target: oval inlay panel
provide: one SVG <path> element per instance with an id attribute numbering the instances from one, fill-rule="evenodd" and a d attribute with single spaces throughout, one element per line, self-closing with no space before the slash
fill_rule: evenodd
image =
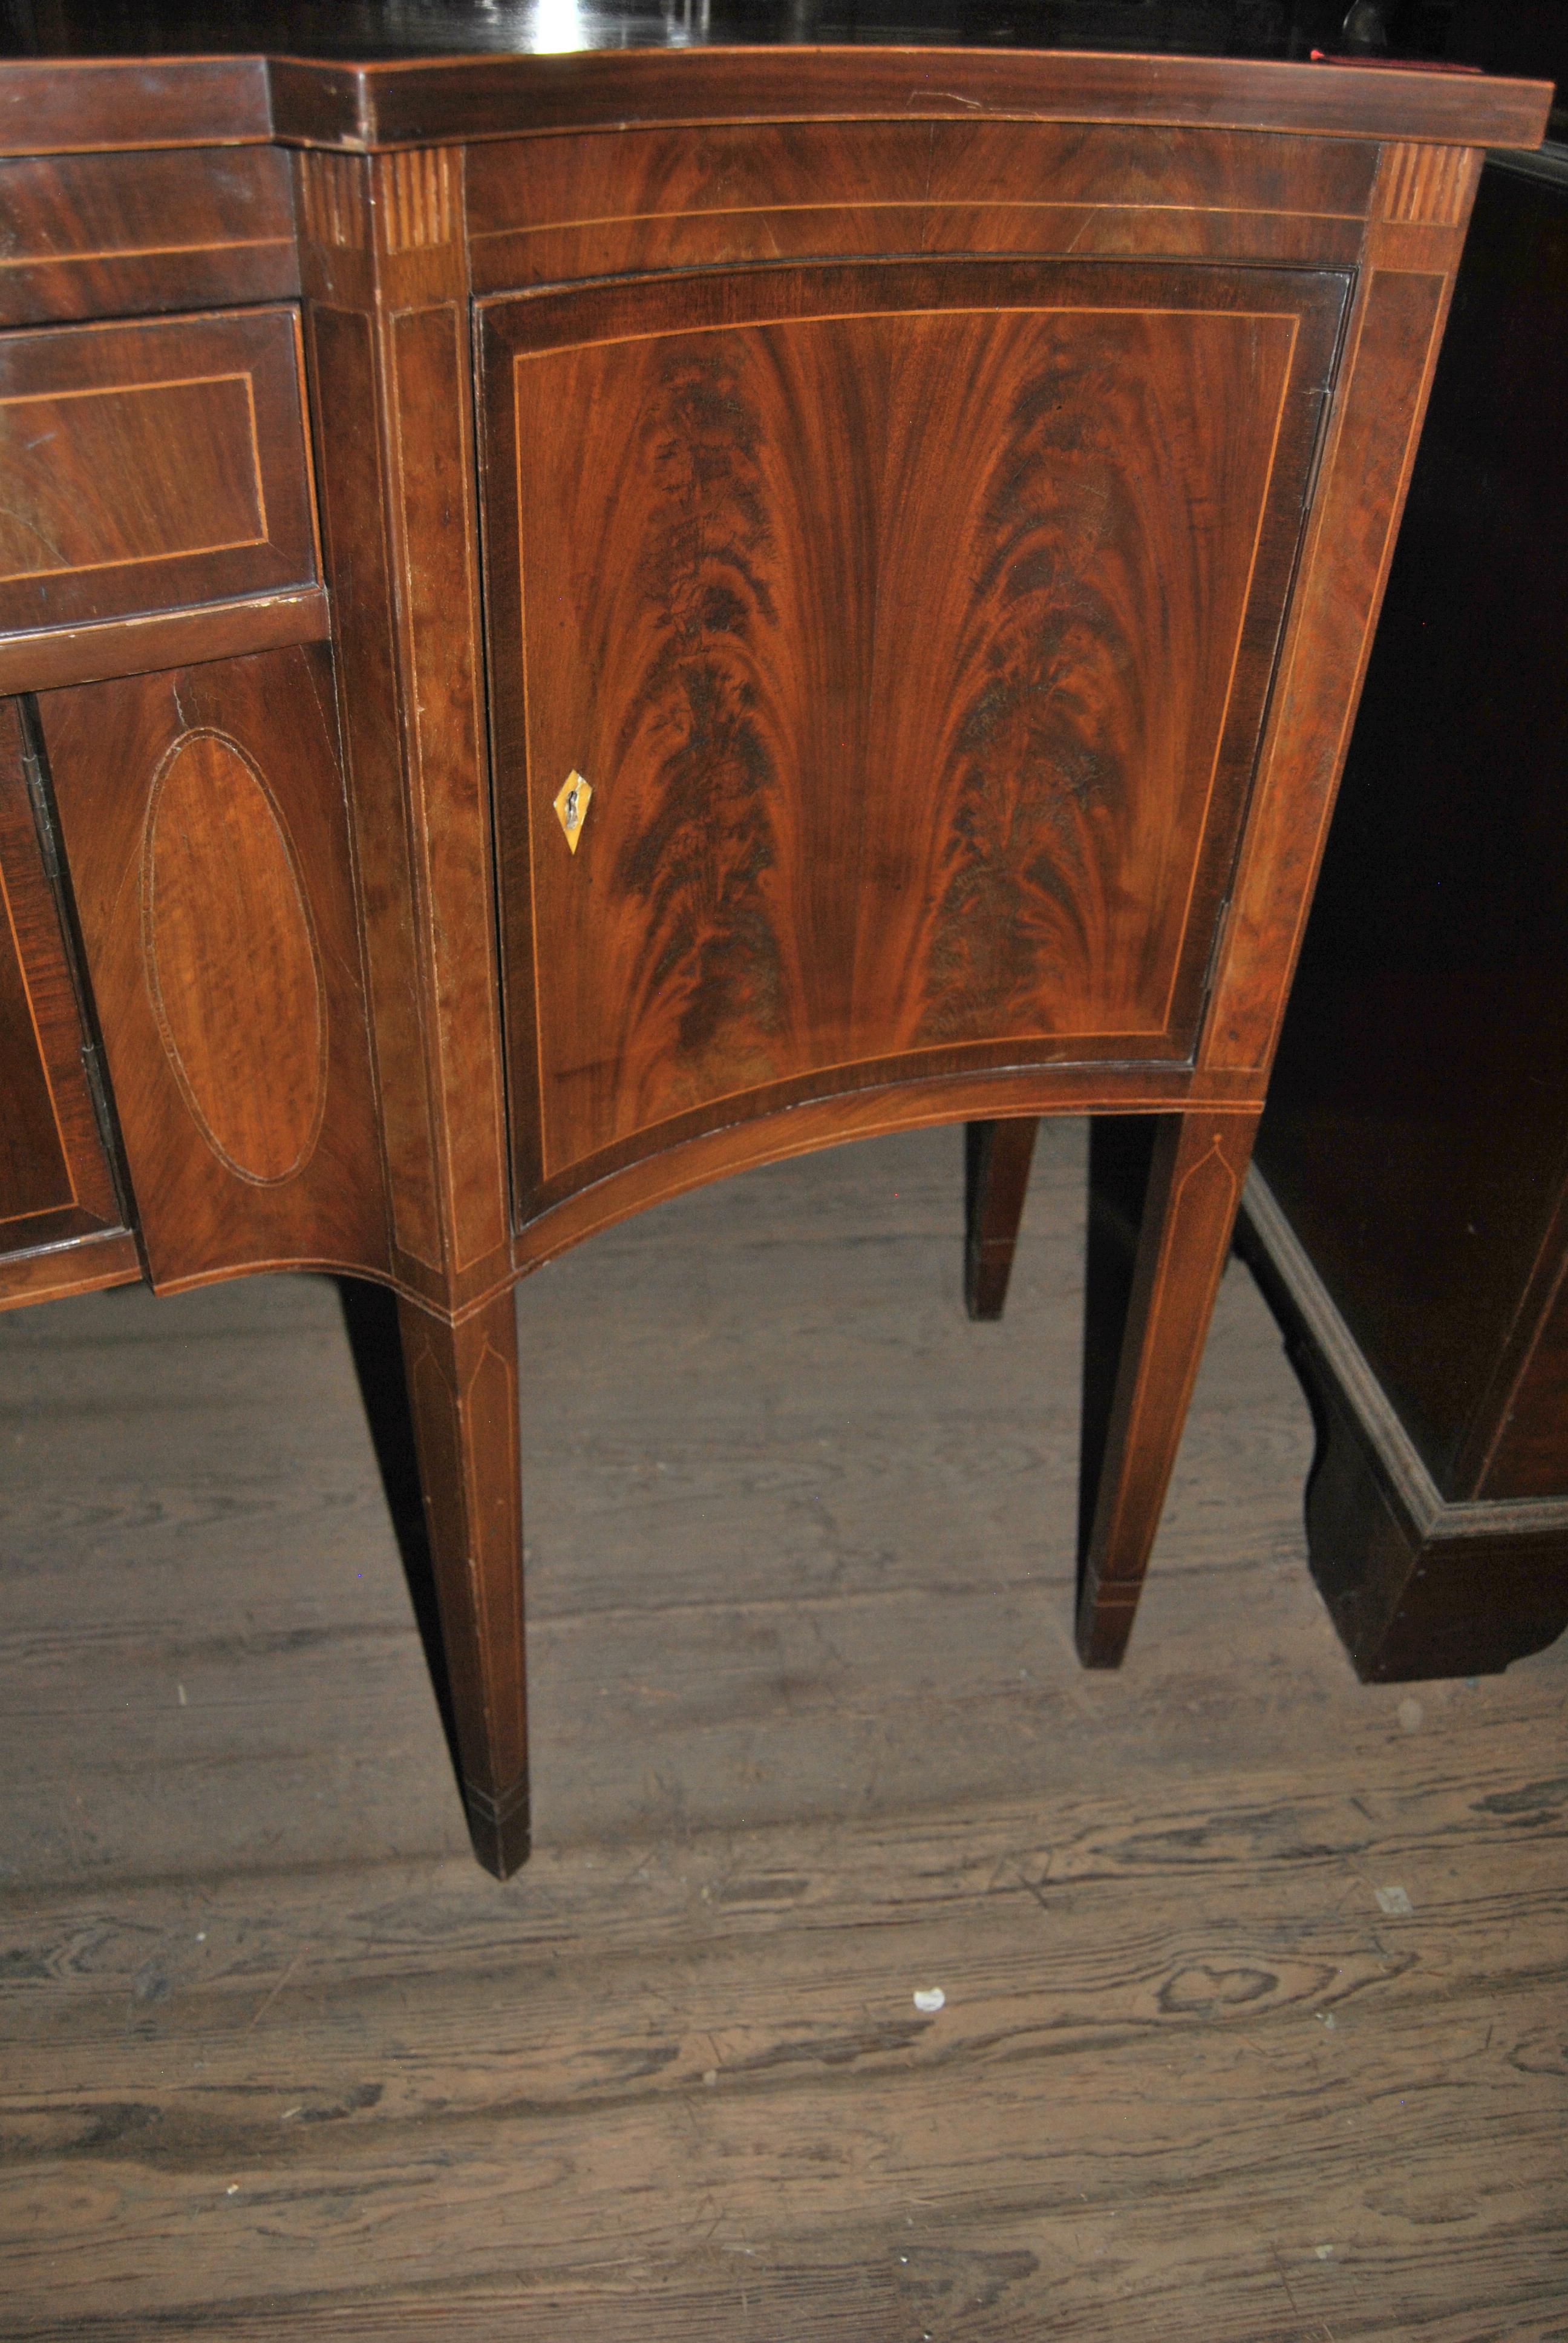
<path id="1" fill-rule="evenodd" d="M 325 1101 L 326 1019 L 313 932 L 292 855 L 274 802 L 256 768 L 232 739 L 205 729 L 183 735 L 165 759 L 150 799 L 143 870 L 144 940 L 149 983 L 163 1040 L 189 1108 L 215 1151 L 242 1178 L 266 1184 L 297 1174 L 313 1150 Z"/>

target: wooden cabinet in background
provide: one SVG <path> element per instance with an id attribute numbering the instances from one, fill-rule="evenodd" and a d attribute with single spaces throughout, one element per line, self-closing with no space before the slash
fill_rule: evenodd
<path id="1" fill-rule="evenodd" d="M 1252 62 L 760 43 L 729 51 L 611 12 L 600 50 L 361 65 L 289 57 L 0 66 L 15 327 L 0 340 L 0 439 L 17 488 L 0 531 L 0 665 L 64 836 L 62 937 L 80 933 L 85 1030 L 100 1021 L 142 1262 L 160 1291 L 269 1266 L 329 1265 L 396 1292 L 467 1812 L 481 1858 L 504 1874 L 528 1851 L 515 1280 L 638 1207 L 743 1166 L 902 1125 L 971 1121 L 977 1259 L 1001 1263 L 1023 1186 L 1019 1134 L 1045 1111 L 1096 1117 L 1080 1651 L 1112 1666 L 1125 1647 L 1231 1231 L 1484 145 L 1534 145 L 1548 94 L 1535 85 Z M 60 1242 L 0 1264 L 0 1300 L 130 1272 Z M 66 1194 L 20 1025 L 27 1116 L 9 1172 L 23 1200 Z"/>
<path id="2" fill-rule="evenodd" d="M 1485 170 L 1346 773 L 1261 1133 L 1244 1242 L 1282 1318 L 1319 1417 L 1322 1442 L 1307 1503 L 1312 1568 L 1359 1670 L 1377 1679 L 1479 1672 L 1542 1647 L 1568 1626 L 1568 149 L 1492 161 Z"/>

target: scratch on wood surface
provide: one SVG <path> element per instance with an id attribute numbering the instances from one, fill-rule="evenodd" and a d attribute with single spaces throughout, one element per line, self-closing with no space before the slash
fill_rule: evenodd
<path id="1" fill-rule="evenodd" d="M 1050 1907 L 1044 1891 L 1050 1880 L 1051 1853 L 1047 1851 L 1045 1872 L 1039 1880 L 1031 1879 L 1020 1864 L 1015 1863 L 1012 1866 L 1018 1882 L 1035 1902 L 1042 1912 L 1050 1913 Z"/>
<path id="2" fill-rule="evenodd" d="M 291 1957 L 242 2031 L 246 2035 L 252 2032 L 280 1995 L 300 1964 L 303 1955 L 297 1951 Z"/>
<path id="3" fill-rule="evenodd" d="M 1270 2250 L 1282 2287 L 1287 2296 L 1292 2316 L 1299 2318 L 1300 2311 L 1285 2269 L 1283 2260 L 1277 2247 L 1271 2242 Z"/>

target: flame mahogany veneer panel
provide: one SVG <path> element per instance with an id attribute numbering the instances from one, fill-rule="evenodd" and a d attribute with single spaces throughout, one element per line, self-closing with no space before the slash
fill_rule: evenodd
<path id="1" fill-rule="evenodd" d="M 596 132 L 543 141 L 520 139 L 476 147 L 469 157 L 467 187 L 469 235 L 476 241 L 533 228 L 741 207 L 1060 204 L 1365 216 L 1378 159 L 1376 146 L 1250 132 L 1169 129 L 1155 136 L 1134 124 L 1044 124 L 1021 136 L 1016 124 L 968 122 L 871 123 L 788 123 Z"/>
<path id="2" fill-rule="evenodd" d="M 482 311 L 503 904 L 518 1181 L 526 1210 L 674 1141 L 803 1100 L 896 1078 L 1081 1060 L 1189 1060 L 1218 908 L 1231 861 L 1348 280 L 1338 274 L 1119 265 L 947 264 L 761 271 L 489 304 Z M 552 803 L 574 768 L 594 789 L 574 855 Z"/>
<path id="3" fill-rule="evenodd" d="M 1038 252 L 1348 262 L 1356 258 L 1376 167 L 1375 146 L 1246 132 L 1149 131 L 1123 124 L 1040 125 L 1022 136 L 1014 124 L 869 122 L 711 126 L 504 142 L 475 148 L 467 165 L 468 228 L 477 292 L 639 269 L 850 253 Z"/>

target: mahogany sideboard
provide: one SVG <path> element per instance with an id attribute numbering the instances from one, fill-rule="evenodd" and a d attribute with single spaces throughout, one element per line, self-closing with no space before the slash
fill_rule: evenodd
<path id="1" fill-rule="evenodd" d="M 384 1282 L 396 1292 L 472 1836 L 503 1875 L 528 1850 L 515 1280 L 639 1206 L 749 1164 L 904 1125 L 970 1122 L 975 1294 L 1006 1249 L 1033 1117 L 1095 1117 L 1091 1287 L 1115 1307 L 1087 1363 L 1080 1651 L 1102 1666 L 1123 1652 L 1231 1231 L 1484 146 L 1535 146 L 1550 94 L 1539 84 L 1349 66 L 908 45 L 717 45 L 601 11 L 598 47 L 370 64 L 272 55 L 0 65 L 0 861 L 1 1296 L 16 1303 L 144 1277 L 157 1290 L 302 1264 Z"/>

